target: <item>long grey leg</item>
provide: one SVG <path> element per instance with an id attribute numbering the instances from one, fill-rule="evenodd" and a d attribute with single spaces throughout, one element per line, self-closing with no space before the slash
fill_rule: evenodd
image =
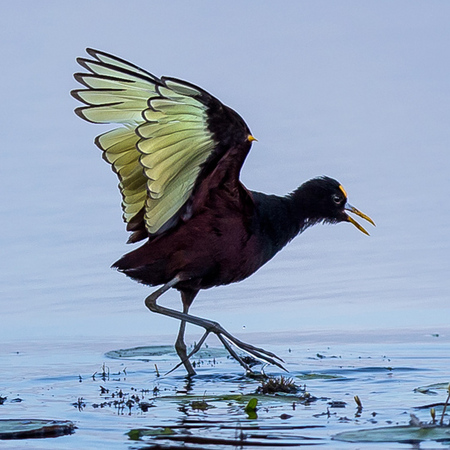
<path id="1" fill-rule="evenodd" d="M 201 338 L 194 348 L 194 349 L 184 358 L 189 359 L 201 349 L 201 347 L 210 333 L 209 331 L 206 331 Z M 171 373 L 184 364 L 184 359 L 182 359 L 180 363 L 179 363 L 164 375 L 167 375 Z"/>
<path id="2" fill-rule="evenodd" d="M 283 360 L 273 353 L 243 342 L 236 338 L 223 328 L 219 323 L 206 319 L 191 315 L 185 312 L 178 311 L 158 305 L 156 301 L 159 297 L 169 289 L 177 284 L 181 280 L 178 276 L 173 279 L 157 290 L 145 299 L 145 305 L 153 312 L 157 313 L 199 326 L 206 330 L 206 335 L 212 332 L 219 336 L 219 339 L 225 338 L 237 347 L 259 359 L 279 367 L 284 370 L 286 370 L 282 365 Z M 235 359 L 235 352 L 230 353 Z M 238 362 L 242 365 L 242 361 L 239 357 Z M 246 363 L 243 367 L 248 370 Z M 188 358 L 195 353 L 191 352 Z M 194 350 L 198 351 L 198 346 Z"/>
<path id="3" fill-rule="evenodd" d="M 188 376 L 192 376 L 197 375 L 187 355 L 187 350 L 186 345 L 184 339 L 185 330 L 186 326 L 186 321 L 182 320 L 180 326 L 176 342 L 175 343 L 175 348 L 179 357 L 180 357 L 182 363 L 185 367 L 188 373 Z M 187 314 L 190 306 L 183 301 L 183 313 Z"/>

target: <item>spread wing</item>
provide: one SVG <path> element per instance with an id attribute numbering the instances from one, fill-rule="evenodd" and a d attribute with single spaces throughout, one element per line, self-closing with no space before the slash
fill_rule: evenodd
<path id="1" fill-rule="evenodd" d="M 135 242 L 150 235 L 160 234 L 178 222 L 183 207 L 192 194 L 196 185 L 201 182 L 201 173 L 208 168 L 208 164 L 215 164 L 232 147 L 239 143 L 245 151 L 242 163 L 250 147 L 251 135 L 244 121 L 233 111 L 202 89 L 184 81 L 166 77 L 158 78 L 146 71 L 117 57 L 92 49 L 86 49 L 92 59 L 78 58 L 78 63 L 88 72 L 74 74 L 75 79 L 85 88 L 72 91 L 71 95 L 86 105 L 75 109 L 78 116 L 92 123 L 115 123 L 121 126 L 96 137 L 95 143 L 103 152 L 103 156 L 118 176 L 122 199 L 123 217 L 129 231 L 134 232 L 129 241 Z"/>

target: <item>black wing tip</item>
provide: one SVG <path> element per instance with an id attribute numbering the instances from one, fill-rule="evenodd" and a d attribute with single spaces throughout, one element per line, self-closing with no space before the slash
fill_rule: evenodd
<path id="1" fill-rule="evenodd" d="M 75 99 L 80 102 L 86 104 L 80 96 L 79 93 L 80 91 L 84 91 L 81 89 L 75 89 L 70 91 L 70 95 Z"/>
<path id="2" fill-rule="evenodd" d="M 93 58 L 98 62 L 101 62 L 101 60 L 98 55 L 100 55 L 114 59 L 119 59 L 119 58 L 113 55 L 103 51 L 90 47 L 86 47 L 85 50 L 88 55 Z M 79 58 L 82 59 L 84 58 Z"/>
<path id="3" fill-rule="evenodd" d="M 105 153 L 105 150 L 101 144 L 100 141 L 101 136 L 106 133 L 103 133 L 103 134 L 96 136 L 94 140 L 94 144 L 103 152 L 102 158 L 107 162 L 109 163 L 109 161 L 107 161 Z"/>
<path id="4" fill-rule="evenodd" d="M 120 101 L 116 102 L 98 104 L 90 103 L 84 99 L 80 96 L 80 92 L 111 92 L 124 91 L 121 89 L 114 90 L 110 89 L 75 89 L 70 92 L 70 95 L 78 101 L 87 106 L 82 108 L 86 109 L 90 107 L 95 108 L 99 108 L 108 106 L 113 107 L 125 103 Z M 98 123 L 103 123 L 102 121 Z"/>
<path id="5" fill-rule="evenodd" d="M 86 121 L 90 123 L 98 124 L 102 124 L 109 123 L 111 122 L 95 121 L 90 119 L 85 115 L 84 111 L 90 109 L 94 107 L 95 109 L 95 106 L 87 105 L 89 106 L 84 106 L 75 108 L 74 111 L 77 116 Z M 110 106 L 109 104 L 107 105 L 95 105 L 100 107 L 105 106 Z"/>
<path id="6" fill-rule="evenodd" d="M 97 50 L 91 47 L 86 47 L 85 51 L 86 51 L 87 55 L 88 54 L 92 57 L 98 59 L 97 56 L 97 54 L 102 54 L 103 52 L 99 50 Z"/>
<path id="7" fill-rule="evenodd" d="M 73 76 L 76 81 L 86 87 L 87 89 L 95 91 L 107 91 L 105 90 L 114 91 L 124 91 L 126 90 L 121 88 L 116 89 L 108 88 L 92 88 L 84 78 L 93 78 L 101 80 L 106 80 L 114 82 L 126 83 L 133 84 L 134 81 L 124 78 L 110 76 L 104 75 L 100 75 L 92 72 L 86 73 L 76 72 Z"/>
<path id="8" fill-rule="evenodd" d="M 89 86 L 85 83 L 84 78 L 87 74 L 78 72 L 77 72 L 73 74 L 74 79 L 79 83 L 89 88 Z"/>
<path id="9" fill-rule="evenodd" d="M 100 61 L 87 59 L 88 58 L 78 57 L 77 56 L 76 60 L 79 65 L 89 72 L 89 74 L 94 74 L 93 70 L 89 67 L 89 63 L 95 62 L 97 64 L 102 64 Z"/>
<path id="10" fill-rule="evenodd" d="M 79 107 L 74 109 L 75 114 L 82 119 L 88 122 L 93 123 L 97 123 L 95 122 L 94 122 L 85 116 L 84 111 L 84 110 L 90 108 L 85 106 L 83 107 Z"/>
<path id="11" fill-rule="evenodd" d="M 99 50 L 94 49 L 90 47 L 85 48 L 87 54 L 93 58 L 93 60 L 89 60 L 85 58 L 77 58 L 77 62 L 85 68 L 91 72 L 93 72 L 86 66 L 86 62 L 94 62 L 108 68 L 113 68 L 120 72 L 127 74 L 133 74 L 142 78 L 149 77 L 154 82 L 161 83 L 160 79 L 151 73 L 139 66 L 125 59 L 119 57 L 110 53 Z M 103 62 L 98 55 L 101 55 L 115 61 L 120 64 L 124 64 L 143 73 L 134 73 L 130 70 L 115 66 L 111 64 Z"/>

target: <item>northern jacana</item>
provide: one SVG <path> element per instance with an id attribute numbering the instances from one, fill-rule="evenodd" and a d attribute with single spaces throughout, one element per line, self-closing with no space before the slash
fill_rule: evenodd
<path id="1" fill-rule="evenodd" d="M 114 123 L 120 126 L 97 137 L 95 142 L 119 179 L 119 188 L 122 195 L 123 217 L 130 235 L 128 242 L 146 241 L 142 246 L 122 257 L 113 266 L 133 279 L 150 286 L 163 285 L 146 298 L 145 304 L 152 311 L 181 320 L 175 347 L 182 362 L 190 376 L 196 374 L 189 358 L 198 351 L 209 334 L 215 333 L 231 355 L 249 372 L 249 367 L 237 353 L 232 345 L 263 361 L 283 368 L 281 359 L 271 352 L 240 341 L 215 322 L 188 314 L 189 308 L 199 290 L 240 281 L 254 273 L 297 235 L 316 223 L 350 222 L 365 234 L 369 233 L 347 213 L 353 213 L 374 224 L 370 218 L 348 203 L 346 192 L 340 183 L 328 177 L 315 178 L 306 182 L 291 193 L 283 197 L 250 191 L 239 180 L 240 170 L 255 138 L 242 118 L 233 110 L 199 87 L 176 78 L 158 77 L 120 58 L 97 50 L 86 49 L 91 58 L 78 58 L 78 62 L 87 72 L 73 75 L 83 88 L 70 93 L 85 105 L 74 110 L 79 117 L 93 123 Z M 171 287 L 181 292 L 182 312 L 157 305 L 157 299 Z M 184 339 L 186 322 L 203 327 L 206 333 L 188 355 Z"/>

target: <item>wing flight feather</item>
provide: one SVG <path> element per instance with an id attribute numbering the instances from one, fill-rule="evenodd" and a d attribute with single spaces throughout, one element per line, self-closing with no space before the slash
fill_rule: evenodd
<path id="1" fill-rule="evenodd" d="M 84 88 L 72 91 L 72 95 L 85 105 L 76 109 L 77 115 L 88 121 L 96 123 L 115 123 L 121 126 L 98 136 L 95 142 L 103 152 L 103 157 L 118 175 L 122 201 L 123 216 L 128 230 L 135 231 L 142 228 L 139 224 L 142 220 L 148 235 L 158 234 L 176 223 L 181 209 L 190 196 L 202 167 L 213 152 L 217 143 L 208 126 L 208 102 L 212 97 L 199 88 L 179 80 L 164 78 L 160 79 L 140 68 L 119 58 L 96 50 L 88 49 L 88 53 L 93 59 L 78 58 L 78 62 L 88 72 L 75 74 L 75 78 Z M 135 240 L 143 238 L 142 233 Z"/>

